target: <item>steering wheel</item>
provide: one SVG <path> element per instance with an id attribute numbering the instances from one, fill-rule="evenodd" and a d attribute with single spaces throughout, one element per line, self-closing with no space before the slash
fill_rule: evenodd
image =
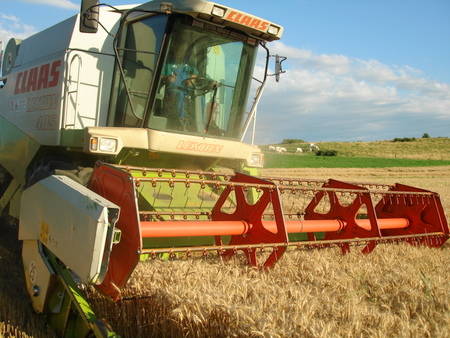
<path id="1" fill-rule="evenodd" d="M 199 96 L 204 95 L 210 91 L 214 89 L 214 88 L 217 84 L 216 81 L 207 78 L 202 76 L 192 76 L 182 81 L 182 83 L 183 87 L 189 90 L 189 89 L 193 91 L 195 96 Z"/>

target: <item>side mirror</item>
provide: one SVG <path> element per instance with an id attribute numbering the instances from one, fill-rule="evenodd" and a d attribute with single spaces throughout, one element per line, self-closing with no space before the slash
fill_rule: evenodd
<path id="1" fill-rule="evenodd" d="M 276 82 L 279 82 L 281 73 L 282 74 L 285 73 L 285 72 L 282 67 L 282 63 L 288 58 L 278 55 L 279 54 L 275 55 L 275 74 Z"/>
<path id="2" fill-rule="evenodd" d="M 82 0 L 81 4 L 80 17 L 80 25 L 79 30 L 83 33 L 97 33 L 98 29 L 99 13 L 98 0 Z"/>

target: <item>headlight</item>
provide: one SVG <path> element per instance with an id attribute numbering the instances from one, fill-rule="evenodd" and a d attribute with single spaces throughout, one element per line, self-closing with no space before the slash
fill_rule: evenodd
<path id="1" fill-rule="evenodd" d="M 99 145 L 99 150 L 103 152 L 109 152 L 113 153 L 116 151 L 117 147 L 117 141 L 116 139 L 106 138 L 100 138 Z"/>
<path id="2" fill-rule="evenodd" d="M 226 11 L 227 10 L 221 7 L 215 6 L 214 6 L 212 10 L 212 15 L 218 16 L 219 17 L 223 17 L 225 15 Z"/>
<path id="3" fill-rule="evenodd" d="M 261 153 L 252 153 L 250 157 L 247 162 L 247 165 L 250 167 L 263 168 L 264 164 L 264 155 Z"/>
<path id="4" fill-rule="evenodd" d="M 113 138 L 95 137 L 91 137 L 90 142 L 90 150 L 93 152 L 111 153 L 115 153 L 117 149 L 118 141 L 118 140 Z"/>
<path id="5" fill-rule="evenodd" d="M 268 29 L 268 33 L 274 35 L 278 35 L 280 28 L 276 26 L 270 25 Z"/>

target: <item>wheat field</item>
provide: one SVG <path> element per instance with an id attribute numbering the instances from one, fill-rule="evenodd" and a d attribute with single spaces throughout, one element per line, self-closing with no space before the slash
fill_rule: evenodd
<path id="1" fill-rule="evenodd" d="M 248 267 L 238 258 L 230 262 L 223 262 L 214 257 L 191 260 L 162 261 L 158 260 L 141 263 L 133 274 L 122 301 L 113 303 L 90 290 L 90 299 L 99 317 L 106 320 L 120 334 L 127 337 L 378 337 L 450 337 L 450 267 L 450 246 L 448 243 L 440 250 L 399 245 L 386 245 L 377 247 L 374 252 L 366 256 L 355 250 L 343 257 L 336 249 L 288 252 L 273 270 L 264 273 Z M 294 176 L 306 178 L 334 178 L 342 180 L 410 184 L 440 193 L 448 219 L 450 214 L 450 167 L 429 167 L 423 168 L 355 169 L 271 169 L 264 172 L 265 176 Z M 20 266 L 9 262 L 18 258 L 18 253 L 0 242 L 0 336 L 44 337 L 50 334 L 42 319 L 32 314 L 28 301 L 22 289 Z M 6 273 L 4 267 L 9 263 Z"/>

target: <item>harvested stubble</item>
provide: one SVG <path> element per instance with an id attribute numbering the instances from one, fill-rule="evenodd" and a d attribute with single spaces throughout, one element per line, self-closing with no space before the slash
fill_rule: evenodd
<path id="1" fill-rule="evenodd" d="M 6 224 L 0 218 L 0 227 L 1 231 L 0 240 L 0 337 L 53 337 L 52 331 L 47 326 L 43 317 L 34 314 L 28 297 L 26 293 L 19 247 L 17 244 L 17 230 Z"/>

